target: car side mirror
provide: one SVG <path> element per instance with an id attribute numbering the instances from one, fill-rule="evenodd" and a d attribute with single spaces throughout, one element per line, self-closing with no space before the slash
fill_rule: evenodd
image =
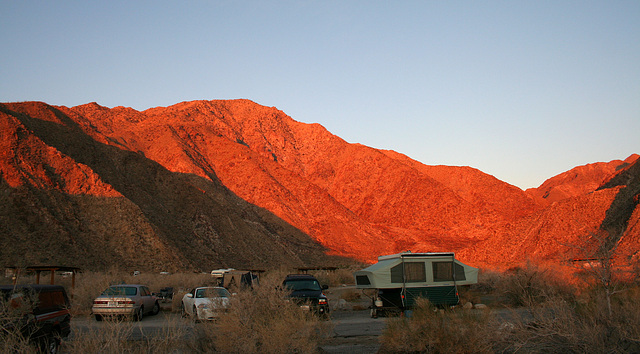
<path id="1" fill-rule="evenodd" d="M 322 289 L 325 290 L 327 290 L 329 288 L 328 285 L 322 285 Z"/>
<path id="2" fill-rule="evenodd" d="M 193 298 L 193 294 L 189 293 L 188 293 L 185 295 L 189 298 Z"/>

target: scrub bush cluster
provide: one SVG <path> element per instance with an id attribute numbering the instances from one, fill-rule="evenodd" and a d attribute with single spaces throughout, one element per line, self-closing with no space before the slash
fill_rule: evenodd
<path id="1" fill-rule="evenodd" d="M 503 273 L 489 273 L 487 278 L 480 277 L 480 281 L 475 290 L 481 292 L 482 296 L 473 294 L 473 288 L 464 295 L 479 298 L 491 296 L 500 300 L 488 309 L 436 308 L 423 298 L 419 300 L 416 307 L 409 315 L 388 319 L 388 325 L 382 336 L 382 352 L 451 353 L 640 353 L 640 285 L 634 282 L 623 284 L 626 290 L 618 292 L 611 300 L 613 311 L 609 312 L 603 287 L 594 279 L 581 287 L 569 284 L 555 272 L 531 264 Z"/>

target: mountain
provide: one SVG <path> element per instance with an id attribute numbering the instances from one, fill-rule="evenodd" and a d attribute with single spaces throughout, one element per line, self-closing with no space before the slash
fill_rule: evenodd
<path id="1" fill-rule="evenodd" d="M 593 191 L 600 187 L 607 178 L 611 178 L 619 170 L 635 162 L 638 158 L 638 154 L 633 154 L 623 161 L 619 160 L 615 160 L 608 162 L 599 162 L 576 167 L 566 172 L 562 173 L 547 180 L 540 187 L 528 189 L 526 192 L 540 204 L 546 206 L 554 202 L 564 199 L 588 193 Z"/>
<path id="2" fill-rule="evenodd" d="M 116 266 L 123 268 L 165 270 L 191 269 L 208 270 L 222 267 L 259 268 L 281 266 L 318 266 L 333 262 L 350 262 L 326 255 L 326 249 L 308 236 L 266 210 L 251 204 L 234 195 L 212 175 L 205 178 L 197 175 L 170 171 L 141 153 L 127 149 L 115 139 L 101 132 L 84 117 L 70 110 L 39 103 L 4 104 L 0 108 L 0 125 L 3 137 L 0 159 L 0 257 L 6 265 L 62 264 L 90 269 L 104 269 Z M 98 113 L 107 111 L 96 106 Z"/>
<path id="3" fill-rule="evenodd" d="M 507 223 L 495 230 L 495 235 L 461 252 L 460 256 L 472 259 L 479 264 L 508 266 L 525 260 L 563 262 L 567 262 L 573 259 L 593 258 L 602 246 L 613 250 L 614 257 L 620 257 L 636 262 L 640 261 L 638 253 L 640 249 L 640 208 L 638 204 L 640 196 L 640 160 L 638 154 L 634 154 L 623 161 L 616 160 L 608 163 L 599 163 L 580 166 L 547 180 L 537 189 L 527 190 L 527 194 L 534 196 L 555 195 L 556 201 L 538 201 L 539 203 L 548 205 L 526 216 Z M 568 196 L 559 198 L 559 191 L 563 191 Z M 606 170 L 613 171 L 607 175 Z"/>
<path id="4" fill-rule="evenodd" d="M 471 167 L 429 166 L 398 153 L 346 142 L 317 124 L 301 124 L 274 107 L 264 107 L 248 100 L 191 101 L 142 111 L 123 107 L 107 108 L 94 103 L 69 108 L 34 102 L 0 104 L 1 131 L 12 138 L 2 142 L 0 167 L 3 204 L 0 214 L 4 227 L 0 231 L 4 250 L 18 240 L 26 263 L 82 260 L 84 267 L 106 267 L 115 262 L 130 262 L 156 269 L 170 264 L 177 268 L 209 269 L 216 266 L 253 267 L 334 264 L 352 259 L 371 263 L 379 255 L 403 251 L 455 251 L 468 264 L 498 265 L 530 257 L 557 259 L 567 256 L 563 245 L 573 243 L 580 245 L 607 220 L 622 220 L 627 235 L 621 240 L 631 250 L 638 250 L 637 203 L 637 154 L 625 160 L 582 166 L 550 179 L 538 188 L 524 191 Z M 3 259 L 18 262 L 20 258 L 1 250 Z M 32 250 L 46 239 L 49 252 Z"/>

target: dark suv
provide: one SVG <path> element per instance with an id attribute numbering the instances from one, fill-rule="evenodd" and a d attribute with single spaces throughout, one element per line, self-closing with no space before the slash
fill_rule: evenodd
<path id="1" fill-rule="evenodd" d="M 16 286 L 0 286 L 0 340 L 5 336 L 14 336 L 19 339 L 27 340 L 38 347 L 41 352 L 54 353 L 58 352 L 61 339 L 70 336 L 70 324 L 69 301 L 64 287 L 56 285 L 18 285 Z"/>
<path id="2" fill-rule="evenodd" d="M 291 291 L 289 297 L 298 304 L 301 308 L 309 310 L 323 316 L 328 316 L 329 312 L 329 304 L 327 298 L 322 291 L 329 288 L 325 285 L 321 286 L 317 279 L 314 276 L 306 274 L 289 274 L 282 283 L 287 289 Z"/>

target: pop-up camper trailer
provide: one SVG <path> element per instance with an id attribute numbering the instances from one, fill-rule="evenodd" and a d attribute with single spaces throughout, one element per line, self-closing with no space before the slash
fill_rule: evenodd
<path id="1" fill-rule="evenodd" d="M 388 311 L 402 311 L 412 308 L 417 298 L 423 297 L 429 300 L 432 304 L 440 306 L 455 305 L 459 302 L 457 286 L 477 283 L 478 269 L 464 264 L 455 259 L 454 253 L 417 253 L 406 252 L 397 254 L 378 257 L 378 262 L 364 269 L 353 273 L 356 281 L 356 289 L 372 289 L 376 291 L 372 298 L 371 315 L 374 317 Z"/>

